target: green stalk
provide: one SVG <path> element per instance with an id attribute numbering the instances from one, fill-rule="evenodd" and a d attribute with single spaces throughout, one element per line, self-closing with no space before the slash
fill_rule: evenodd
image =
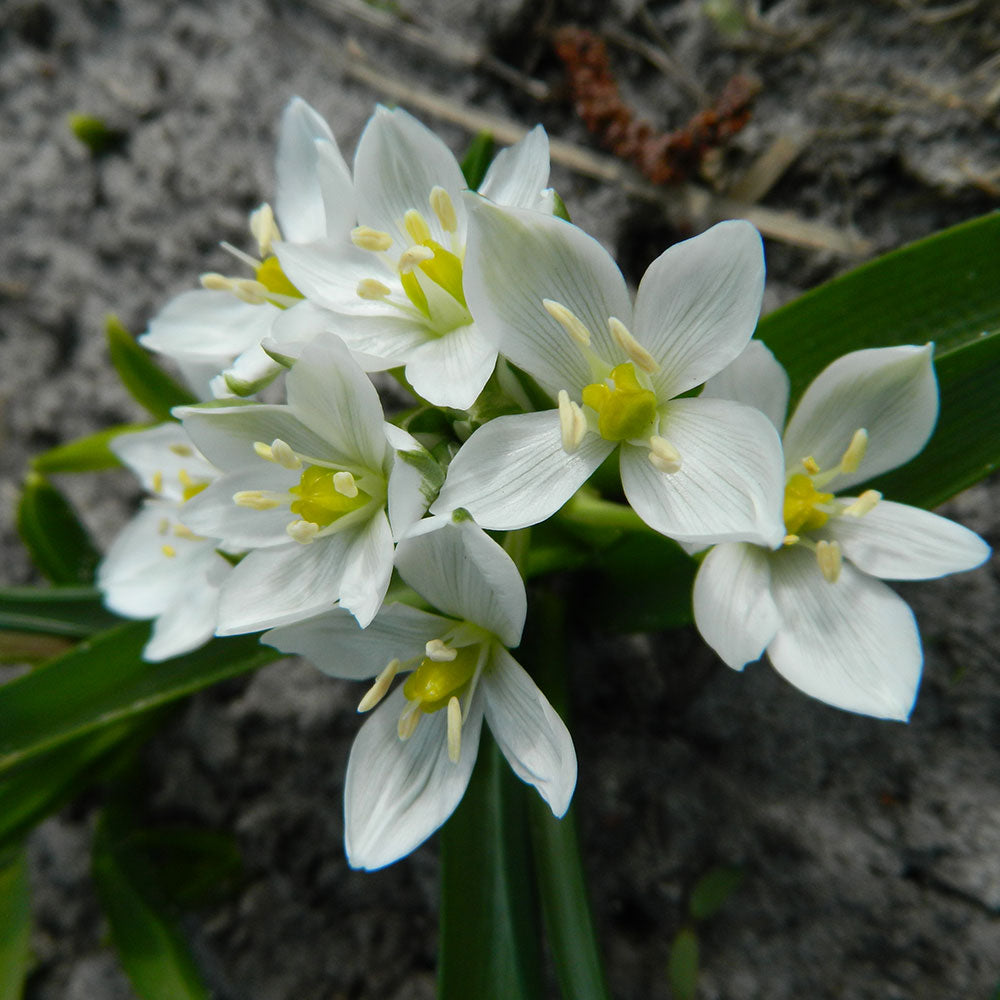
<path id="1" fill-rule="evenodd" d="M 630 506 L 606 500 L 585 488 L 578 491 L 560 510 L 554 517 L 558 522 L 569 528 L 576 526 L 590 528 L 617 529 L 621 531 L 658 534 L 641 519 Z"/>

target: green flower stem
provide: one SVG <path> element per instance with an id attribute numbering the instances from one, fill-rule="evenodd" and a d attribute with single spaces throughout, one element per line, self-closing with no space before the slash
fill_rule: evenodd
<path id="1" fill-rule="evenodd" d="M 585 487 L 578 491 L 554 516 L 557 521 L 568 528 L 576 526 L 590 528 L 613 529 L 628 532 L 637 532 L 656 535 L 657 533 L 642 520 L 629 505 L 606 500 L 597 495 Z"/>

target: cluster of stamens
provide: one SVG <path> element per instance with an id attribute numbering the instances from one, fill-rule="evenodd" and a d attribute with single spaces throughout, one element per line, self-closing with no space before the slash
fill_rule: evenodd
<path id="1" fill-rule="evenodd" d="M 186 469 L 181 468 L 177 474 L 181 489 L 181 504 L 186 502 L 207 488 L 209 480 L 194 479 Z M 158 524 L 158 533 L 162 538 L 171 535 L 175 538 L 190 541 L 203 541 L 201 537 L 179 522 L 171 524 L 170 518 L 162 517 Z M 190 446 L 180 443 L 169 444 L 170 451 L 182 458 L 192 457 L 195 451 Z M 164 488 L 164 473 L 158 470 L 153 474 L 151 485 L 154 493 L 162 495 Z M 167 541 L 161 545 L 161 553 L 168 558 L 175 558 L 177 554 L 175 546 Z"/>

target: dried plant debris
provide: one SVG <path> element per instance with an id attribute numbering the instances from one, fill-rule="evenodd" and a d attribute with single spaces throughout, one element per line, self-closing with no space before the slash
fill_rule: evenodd
<path id="1" fill-rule="evenodd" d="M 717 100 L 708 108 L 695 114 L 684 127 L 670 132 L 658 132 L 651 123 L 638 118 L 621 97 L 603 39 L 592 32 L 575 26 L 563 26 L 555 34 L 555 50 L 566 69 L 576 110 L 590 131 L 597 135 L 601 145 L 616 155 L 633 163 L 654 184 L 675 184 L 684 182 L 699 170 L 706 156 L 743 128 L 750 119 L 752 102 L 760 88 L 760 81 L 742 74 L 732 77 Z"/>

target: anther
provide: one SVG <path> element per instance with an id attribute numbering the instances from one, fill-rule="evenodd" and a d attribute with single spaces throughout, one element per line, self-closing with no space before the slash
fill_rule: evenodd
<path id="1" fill-rule="evenodd" d="M 319 525 L 312 522 L 300 519 L 289 523 L 286 527 L 286 533 L 294 540 L 302 544 L 307 544 L 313 542 L 319 531 Z"/>
<path id="2" fill-rule="evenodd" d="M 419 722 L 420 716 L 420 702 L 410 702 L 403 711 L 397 723 L 397 732 L 398 738 L 402 741 L 408 740 L 413 734 Z"/>
<path id="3" fill-rule="evenodd" d="M 431 189 L 429 200 L 431 207 L 444 230 L 449 233 L 456 233 L 458 228 L 457 217 L 453 203 L 447 191 L 438 185 Z"/>
<path id="4" fill-rule="evenodd" d="M 434 258 L 434 251 L 427 247 L 421 246 L 412 246 L 405 251 L 401 255 L 398 262 L 398 270 L 400 274 L 408 274 L 421 263 Z"/>
<path id="5" fill-rule="evenodd" d="M 404 215 L 403 225 L 413 244 L 421 244 L 430 239 L 431 235 L 430 229 L 427 222 L 421 214 L 421 213 L 414 209 L 408 209 Z"/>
<path id="6" fill-rule="evenodd" d="M 350 472 L 344 471 L 335 472 L 332 478 L 332 483 L 336 492 L 348 498 L 353 498 L 357 496 L 359 491 L 354 477 Z"/>
<path id="7" fill-rule="evenodd" d="M 821 470 L 818 464 L 812 456 L 808 456 L 801 459 L 801 464 L 808 475 L 817 475 Z"/>
<path id="8" fill-rule="evenodd" d="M 176 537 L 191 541 L 196 541 L 200 540 L 200 536 L 184 525 L 180 524 L 176 524 L 173 529 L 173 533 Z"/>
<path id="9" fill-rule="evenodd" d="M 878 491 L 870 489 L 861 494 L 855 501 L 843 509 L 842 514 L 846 516 L 859 517 L 863 516 L 871 511 L 879 502 L 882 498 L 882 494 Z"/>
<path id="10" fill-rule="evenodd" d="M 208 290 L 217 290 L 228 291 L 232 289 L 233 285 L 233 280 L 219 273 L 212 272 L 201 275 L 199 280 L 202 287 Z"/>
<path id="11" fill-rule="evenodd" d="M 194 453 L 192 448 L 186 444 L 178 443 L 169 445 L 169 450 L 180 457 L 191 457 Z"/>
<path id="12" fill-rule="evenodd" d="M 237 298 L 249 304 L 258 305 L 266 302 L 268 290 L 263 283 L 253 279 L 240 279 L 231 282 L 230 289 Z"/>
<path id="13" fill-rule="evenodd" d="M 611 334 L 616 344 L 636 366 L 648 374 L 654 374 L 660 370 L 660 366 L 652 356 L 634 337 L 621 321 L 612 316 L 608 321 Z"/>
<path id="14" fill-rule="evenodd" d="M 835 583 L 839 577 L 842 566 L 842 553 L 839 544 L 835 541 L 819 540 L 816 545 L 816 556 L 819 567 L 825 579 L 831 583 Z"/>
<path id="15" fill-rule="evenodd" d="M 672 474 L 678 472 L 681 467 L 681 456 L 675 447 L 663 437 L 655 435 L 649 438 L 649 460 L 661 473 Z"/>
<path id="16" fill-rule="evenodd" d="M 392 243 L 392 238 L 388 233 L 376 230 L 366 226 L 358 226 L 351 231 L 351 239 L 355 246 L 361 249 L 374 252 L 382 252 L 388 250 Z"/>
<path id="17" fill-rule="evenodd" d="M 570 399 L 567 390 L 560 390 L 558 394 L 558 405 L 562 448 L 568 454 L 573 454 L 580 446 L 586 434 L 587 427 L 586 418 L 581 407 Z"/>
<path id="18" fill-rule="evenodd" d="M 159 534 L 162 536 L 167 534 L 170 528 L 170 522 L 168 518 L 164 517 L 159 520 L 157 529 Z"/>
<path id="19" fill-rule="evenodd" d="M 790 533 L 785 535 L 782 541 L 782 545 L 789 547 L 795 545 L 801 540 L 799 535 Z"/>
<path id="20" fill-rule="evenodd" d="M 264 203 L 250 215 L 250 229 L 258 244 L 260 254 L 262 258 L 266 257 L 271 254 L 273 242 L 280 240 L 281 235 L 276 223 L 273 211 L 269 204 Z"/>
<path id="21" fill-rule="evenodd" d="M 393 659 L 378 675 L 371 687 L 362 699 L 357 708 L 358 713 L 364 713 L 369 711 L 377 705 L 384 697 L 401 665 L 401 660 Z"/>
<path id="22" fill-rule="evenodd" d="M 153 492 L 160 494 L 163 490 L 164 477 L 162 471 L 157 471 L 153 474 L 151 483 Z"/>
<path id="23" fill-rule="evenodd" d="M 176 549 L 172 546 L 168 544 L 163 544 L 161 547 L 162 554 L 168 558 L 172 558 L 176 557 Z"/>
<path id="24" fill-rule="evenodd" d="M 449 700 L 447 708 L 447 741 L 449 758 L 452 763 L 457 764 L 460 758 L 461 750 L 462 712 L 458 697 L 453 695 Z"/>
<path id="25" fill-rule="evenodd" d="M 297 470 L 302 467 L 302 463 L 291 447 L 286 442 L 281 439 L 275 439 L 271 445 L 271 450 L 272 460 L 283 467 L 290 470 Z"/>
<path id="26" fill-rule="evenodd" d="M 868 441 L 868 432 L 863 428 L 859 428 L 854 434 L 848 447 L 841 458 L 840 469 L 842 473 L 852 473 L 857 470 L 866 453 Z"/>
<path id="27" fill-rule="evenodd" d="M 585 325 L 574 313 L 561 303 L 548 299 L 543 299 L 542 304 L 546 311 L 560 324 L 573 340 L 582 346 L 590 346 L 591 340 L 591 334 Z"/>
<path id="28" fill-rule="evenodd" d="M 359 297 L 366 300 L 380 300 L 385 298 L 391 294 L 391 289 L 377 279 L 367 278 L 359 281 L 356 291 Z"/>
<path id="29" fill-rule="evenodd" d="M 456 659 L 458 652 L 456 649 L 448 646 L 439 638 L 435 638 L 428 641 L 425 646 L 425 650 L 426 658 L 434 662 L 449 662 Z"/>
<path id="30" fill-rule="evenodd" d="M 266 491 L 256 490 L 238 491 L 233 496 L 233 502 L 238 506 L 259 511 L 271 510 L 281 506 L 281 501 L 273 495 Z"/>

